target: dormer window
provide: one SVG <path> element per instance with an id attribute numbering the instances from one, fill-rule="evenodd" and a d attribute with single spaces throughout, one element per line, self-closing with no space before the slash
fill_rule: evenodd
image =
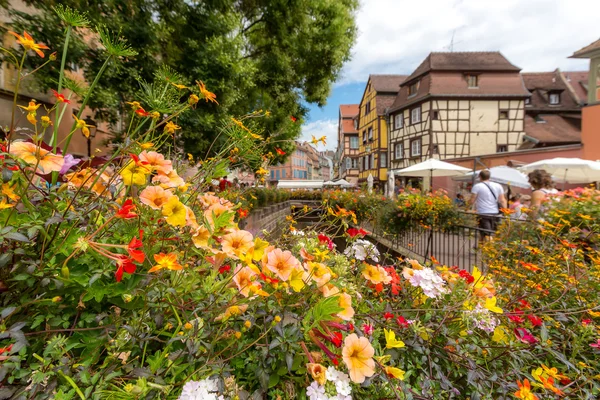
<path id="1" fill-rule="evenodd" d="M 412 96 L 416 95 L 419 87 L 419 82 L 421 81 L 417 81 L 415 82 L 409 86 L 408 95 L 409 97 Z"/>
<path id="2" fill-rule="evenodd" d="M 466 79 L 468 84 L 468 88 L 478 88 L 478 76 L 476 75 L 466 75 Z"/>
<path id="3" fill-rule="evenodd" d="M 525 97 L 525 105 L 527 106 L 531 105 L 531 97 L 527 97 L 526 99 Z"/>
<path id="4" fill-rule="evenodd" d="M 560 93 L 550 93 L 549 96 L 549 104 L 552 105 L 556 105 L 560 104 Z"/>

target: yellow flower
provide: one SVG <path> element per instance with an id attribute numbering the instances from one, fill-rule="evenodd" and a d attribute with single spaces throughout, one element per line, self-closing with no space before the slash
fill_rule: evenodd
<path id="1" fill-rule="evenodd" d="M 242 314 L 248 309 L 248 304 L 244 304 L 239 306 L 236 305 L 228 307 L 224 313 L 215 318 L 215 321 L 226 320 L 232 317 L 238 316 Z"/>
<path id="2" fill-rule="evenodd" d="M 21 44 L 26 51 L 32 50 L 38 54 L 42 58 L 44 58 L 44 53 L 40 50 L 45 49 L 50 49 L 46 45 L 35 43 L 34 39 L 26 32 L 24 30 L 23 36 L 11 31 L 7 32 L 17 38 L 17 43 Z"/>
<path id="3" fill-rule="evenodd" d="M 171 86 L 172 85 L 178 89 L 180 90 L 187 89 L 188 89 L 188 87 L 184 85 L 180 84 L 178 84 L 171 82 Z"/>
<path id="4" fill-rule="evenodd" d="M 123 183 L 128 186 L 135 185 L 143 185 L 147 183 L 147 175 L 151 173 L 151 169 L 142 165 L 139 165 L 133 161 L 131 161 L 121 170 L 120 175 L 123 179 Z"/>
<path id="5" fill-rule="evenodd" d="M 265 175 L 269 174 L 269 171 L 261 167 L 262 168 L 260 168 L 254 173 L 257 175 Z"/>
<path id="6" fill-rule="evenodd" d="M 193 326 L 190 322 L 186 322 L 184 326 L 184 329 L 189 330 L 190 330 L 194 327 Z"/>
<path id="7" fill-rule="evenodd" d="M 175 226 L 185 226 L 186 222 L 187 210 L 184 204 L 180 202 L 177 196 L 173 195 L 167 202 L 163 207 L 162 212 L 163 216 L 167 216 L 166 220 L 170 225 Z"/>
<path id="8" fill-rule="evenodd" d="M 405 371 L 401 369 L 389 366 L 387 366 L 383 369 L 388 377 L 402 380 L 404 379 Z"/>
<path id="9" fill-rule="evenodd" d="M 35 115 L 36 110 L 40 107 L 41 104 L 37 104 L 36 102 L 37 101 L 33 99 L 30 101 L 29 102 L 27 107 L 19 105 L 18 107 L 22 108 L 23 109 L 29 113 L 33 113 Z"/>
<path id="10" fill-rule="evenodd" d="M 331 280 L 332 276 L 332 271 L 325 265 L 321 263 L 315 262 L 310 262 L 310 261 L 306 263 L 309 275 L 317 284 L 319 288 L 320 287 L 326 284 Z"/>
<path id="11" fill-rule="evenodd" d="M 7 183 L 6 183 L 2 185 L 1 193 L 5 195 L 10 199 L 14 201 L 16 201 L 20 199 L 20 197 L 15 193 L 14 192 L 13 187 Z"/>
<path id="12" fill-rule="evenodd" d="M 213 93 L 207 90 L 203 82 L 201 81 L 196 81 L 197 84 L 201 93 L 206 101 L 207 102 L 213 102 L 217 104 L 219 104 L 216 99 L 216 95 Z"/>
<path id="13" fill-rule="evenodd" d="M 252 325 L 251 321 L 247 320 L 244 323 L 245 328 L 250 329 L 251 325 Z"/>
<path id="14" fill-rule="evenodd" d="M 87 138 L 89 138 L 90 134 L 89 128 L 93 126 L 87 125 L 85 121 L 81 119 L 78 119 L 76 115 L 73 114 L 73 118 L 75 119 L 76 123 L 76 129 L 81 129 L 83 135 Z"/>
<path id="15" fill-rule="evenodd" d="M 501 326 L 497 326 L 495 329 L 492 337 L 492 341 L 499 343 L 507 343 L 509 342 L 508 338 L 506 334 L 506 328 L 505 328 Z"/>
<path id="16" fill-rule="evenodd" d="M 492 297 L 485 300 L 485 308 L 492 312 L 502 314 L 503 310 L 499 307 L 496 304 L 497 300 L 495 296 Z"/>
<path id="17" fill-rule="evenodd" d="M 211 235 L 209 230 L 204 226 L 199 226 L 196 230 L 192 237 L 192 240 L 194 244 L 197 248 L 204 248 L 208 247 L 208 241 Z"/>
<path id="18" fill-rule="evenodd" d="M 155 111 L 154 111 L 150 113 L 150 116 L 154 119 L 159 119 L 161 115 L 159 112 Z"/>
<path id="19" fill-rule="evenodd" d="M 165 126 L 164 128 L 164 132 L 173 135 L 177 132 L 176 131 L 181 129 L 182 128 L 171 121 L 169 121 Z"/>
<path id="20" fill-rule="evenodd" d="M 307 371 L 311 374 L 312 378 L 320 385 L 324 385 L 325 384 L 327 380 L 326 375 L 326 369 L 323 365 L 316 363 L 309 363 L 305 366 L 307 367 Z"/>
<path id="21" fill-rule="evenodd" d="M 339 294 L 339 306 L 344 309 L 338 313 L 337 316 L 342 319 L 346 321 L 351 321 L 355 313 L 355 312 L 351 305 L 352 299 L 350 295 L 346 293 Z"/>
<path id="22" fill-rule="evenodd" d="M 301 267 L 296 267 L 292 272 L 289 280 L 289 284 L 295 292 L 300 292 L 305 285 L 305 280 L 308 279 L 308 273 Z"/>
<path id="23" fill-rule="evenodd" d="M 242 335 L 242 333 L 238 331 L 235 331 L 234 335 L 236 339 L 240 339 Z"/>
<path id="24" fill-rule="evenodd" d="M 199 99 L 199 97 L 197 95 L 193 94 L 191 94 L 188 99 L 188 103 L 191 105 L 194 105 L 198 103 Z"/>
<path id="25" fill-rule="evenodd" d="M 150 142 L 146 142 L 139 145 L 143 150 L 147 150 L 152 148 L 154 147 L 154 143 Z"/>
<path id="26" fill-rule="evenodd" d="M 280 316 L 278 316 L 278 315 L 274 317 L 274 321 L 278 323 L 282 321 L 280 320 L 282 320 Z"/>
<path id="27" fill-rule="evenodd" d="M 0 202 L 0 210 L 6 209 L 9 208 L 14 207 L 14 204 L 10 204 L 6 202 L 6 199 L 2 198 L 2 200 Z"/>
<path id="28" fill-rule="evenodd" d="M 359 338 L 354 332 L 346 337 L 343 350 L 342 351 L 343 360 L 347 367 L 352 381 L 356 383 L 363 383 L 366 377 L 372 377 L 375 371 L 375 362 L 373 358 L 374 353 L 374 349 L 366 337 Z"/>
<path id="29" fill-rule="evenodd" d="M 163 269 L 176 270 L 180 270 L 184 268 L 177 261 L 177 254 L 175 253 L 163 254 L 165 253 L 154 254 L 154 260 L 158 263 L 147 272 L 154 272 Z"/>
<path id="30" fill-rule="evenodd" d="M 265 241 L 258 237 L 257 236 L 254 240 L 254 249 L 252 257 L 254 261 L 258 261 L 261 260 L 265 252 L 265 249 L 269 246 L 269 242 Z"/>
<path id="31" fill-rule="evenodd" d="M 399 340 L 396 339 L 395 332 L 391 330 L 388 330 L 384 328 L 384 333 L 386 341 L 386 349 L 398 348 L 402 348 L 405 347 L 405 343 L 403 341 Z"/>
<path id="32" fill-rule="evenodd" d="M 392 279 L 389 275 L 385 269 L 379 266 L 374 266 L 366 263 L 366 266 L 362 273 L 363 277 L 375 285 L 381 283 L 385 284 L 389 284 Z"/>
<path id="33" fill-rule="evenodd" d="M 42 127 L 46 128 L 49 126 L 53 125 L 53 123 L 49 117 L 47 116 L 43 116 L 42 115 L 41 120 Z"/>
<path id="34" fill-rule="evenodd" d="M 139 109 L 143 107 L 141 105 L 139 101 L 134 101 L 132 102 L 126 102 L 126 104 L 129 104 L 134 111 Z"/>

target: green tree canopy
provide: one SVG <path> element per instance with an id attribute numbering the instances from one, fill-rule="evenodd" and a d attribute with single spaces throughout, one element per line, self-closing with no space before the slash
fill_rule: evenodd
<path id="1" fill-rule="evenodd" d="M 338 77 L 344 62 L 348 60 L 356 34 L 354 13 L 358 5 L 357 0 L 62 0 L 25 1 L 40 10 L 37 14 L 25 14 L 12 10 L 18 28 L 33 33 L 37 40 L 48 44 L 56 51 L 63 41 L 64 31 L 52 7 L 60 4 L 85 12 L 94 25 L 102 25 L 126 38 L 138 55 L 113 64 L 102 77 L 96 94 L 90 104 L 96 111 L 97 118 L 114 121 L 121 115 L 127 115 L 125 102 L 135 99 L 142 81 L 151 81 L 159 65 L 166 65 L 186 79 L 181 84 L 194 85 L 196 80 L 203 80 L 208 89 L 216 93 L 219 106 L 201 101 L 195 112 L 183 116 L 180 121 L 185 151 L 202 157 L 216 136 L 219 127 L 229 116 L 242 115 L 259 109 L 270 110 L 270 118 L 255 121 L 255 125 L 265 138 L 272 138 L 273 146 L 289 150 L 293 147 L 286 141 L 299 137 L 301 121 L 307 112 L 304 102 L 324 105 L 333 83 Z M 93 79 L 104 60 L 99 48 L 85 44 L 86 31 L 78 31 L 69 48 L 68 65 L 82 67 L 88 80 Z M 57 85 L 51 78 L 57 76 L 56 69 L 47 68 L 39 78 L 43 88 L 53 88 Z M 299 120 L 293 123 L 291 115 Z"/>

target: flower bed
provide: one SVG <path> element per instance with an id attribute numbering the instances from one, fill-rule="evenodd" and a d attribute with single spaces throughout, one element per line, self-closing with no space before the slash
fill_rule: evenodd
<path id="1" fill-rule="evenodd" d="M 545 398 L 564 395 L 569 398 L 598 398 L 600 343 L 598 328 L 599 307 L 598 191 L 572 192 L 549 204 L 542 221 L 516 225 L 506 222 L 496 240 L 484 248 L 491 269 L 487 274 L 476 268 L 472 274 L 454 267 L 400 260 L 390 265 L 378 265 L 380 255 L 361 229 L 347 227 L 385 207 L 398 208 L 403 200 L 413 223 L 443 222 L 453 211 L 444 195 L 420 196 L 412 193 L 394 203 L 377 196 L 339 192 L 326 193 L 327 233 L 292 229 L 272 244 L 238 227 L 240 199 L 228 200 L 206 191 L 213 179 L 224 175 L 232 149 L 247 169 L 262 158 L 260 143 L 239 120 L 222 128 L 228 143 L 216 157 L 192 168 L 188 162 L 170 154 L 177 116 L 201 100 L 217 101 L 203 84 L 182 96 L 172 77 L 159 76 L 154 84 L 165 96 L 155 103 L 132 101 L 128 139 L 108 158 L 76 161 L 68 153 L 68 146 L 47 146 L 42 139 L 53 120 L 37 122 L 34 107 L 24 109 L 35 133 L 28 141 L 10 139 L 1 144 L 0 256 L 1 280 L 0 392 L 4 398 L 119 399 L 163 398 L 168 399 L 348 399 Z M 343 236 L 349 243 L 344 254 L 336 250 L 334 236 Z M 264 201 L 277 200 L 283 194 L 264 190 Z M 111 51 L 123 50 L 121 41 L 104 45 Z M 60 119 L 59 101 L 48 113 Z M 73 133 L 86 133 L 76 118 Z M 28 51 L 31 42 L 21 41 Z"/>

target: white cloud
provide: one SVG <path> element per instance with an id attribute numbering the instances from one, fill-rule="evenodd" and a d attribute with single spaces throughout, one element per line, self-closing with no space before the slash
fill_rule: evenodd
<path id="1" fill-rule="evenodd" d="M 302 125 L 302 132 L 300 140 L 305 141 L 310 141 L 313 135 L 318 138 L 322 136 L 326 136 L 326 144 L 325 148 L 321 143 L 316 148 L 321 151 L 326 149 L 329 150 L 333 150 L 337 147 L 338 135 L 338 120 L 328 119 L 330 120 L 319 120 Z"/>
<path id="2" fill-rule="evenodd" d="M 454 51 L 501 51 L 511 62 L 527 71 L 549 71 L 559 67 L 564 70 L 581 70 L 587 68 L 587 60 L 575 60 L 566 58 L 580 48 L 598 39 L 597 18 L 600 13 L 600 2 L 596 0 L 420 0 L 415 2 L 392 0 L 361 0 L 361 7 L 357 14 L 359 35 L 353 51 L 353 59 L 344 67 L 343 78 L 339 83 L 364 82 L 370 73 L 385 73 L 408 74 L 432 51 L 450 51 L 450 43 L 454 32 Z"/>

